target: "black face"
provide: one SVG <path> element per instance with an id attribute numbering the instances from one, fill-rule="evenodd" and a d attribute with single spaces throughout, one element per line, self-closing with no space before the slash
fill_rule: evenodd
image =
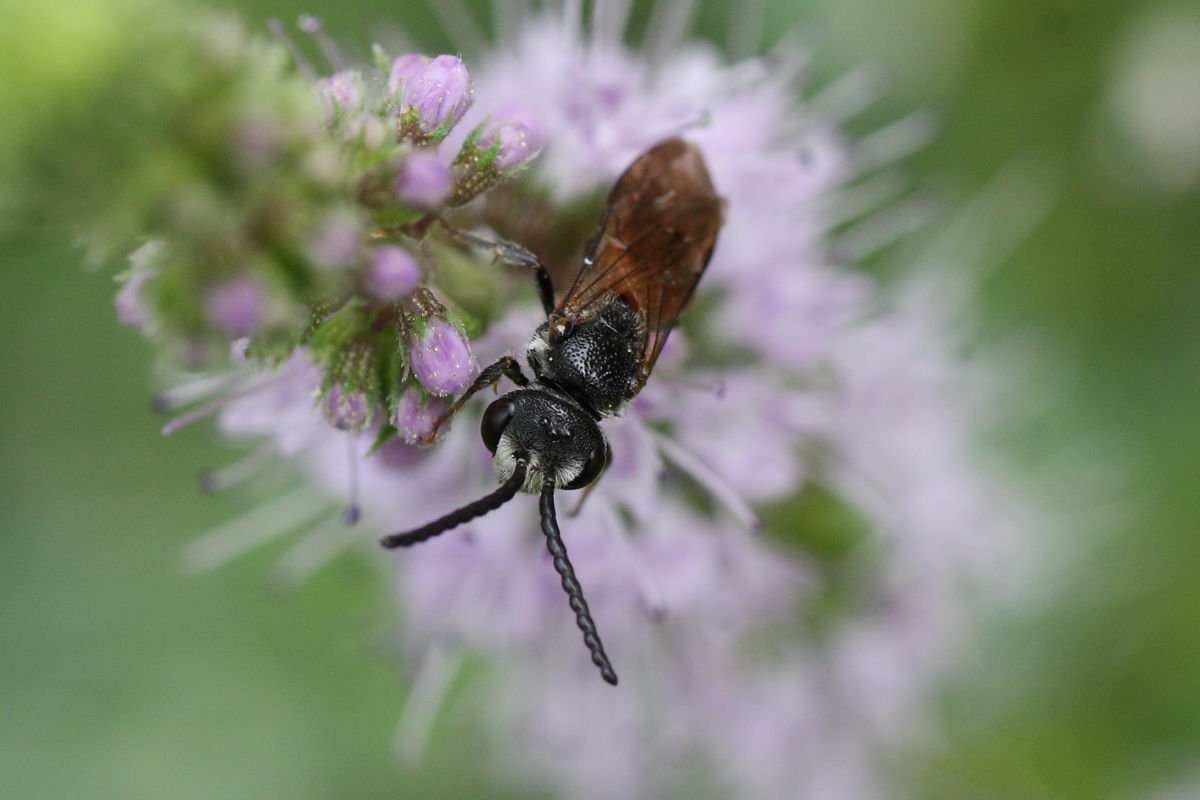
<path id="1" fill-rule="evenodd" d="M 512 474 L 518 453 L 527 456 L 532 486 L 539 487 L 548 476 L 560 489 L 577 489 L 585 487 L 596 479 L 608 461 L 608 445 L 595 422 L 577 402 L 554 391 L 540 388 L 527 388 L 508 393 L 488 406 L 481 419 L 481 438 L 494 456 L 494 464 L 500 478 L 505 479 Z"/>

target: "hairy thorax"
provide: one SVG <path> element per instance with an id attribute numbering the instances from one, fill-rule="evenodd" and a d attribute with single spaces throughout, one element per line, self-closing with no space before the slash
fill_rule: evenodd
<path id="1" fill-rule="evenodd" d="M 563 391 L 599 417 L 622 416 L 637 390 L 638 354 L 644 334 L 636 313 L 621 298 L 613 297 L 604 303 L 599 313 L 584 321 L 552 320 L 541 325 L 534 333 L 527 347 L 527 358 L 531 368 L 540 380 Z"/>

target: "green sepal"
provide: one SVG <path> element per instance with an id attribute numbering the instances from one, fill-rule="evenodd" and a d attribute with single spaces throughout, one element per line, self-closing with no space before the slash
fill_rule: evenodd
<path id="1" fill-rule="evenodd" d="M 385 445 L 398 435 L 398 430 L 389 422 L 385 422 L 381 427 L 375 439 L 365 455 L 369 457 L 373 455 Z"/>
<path id="2" fill-rule="evenodd" d="M 345 343 L 365 332 L 368 325 L 365 312 L 365 302 L 362 298 L 354 297 L 318 323 L 308 338 L 310 348 L 316 351 L 332 346 L 337 346 Z"/>
<path id="3" fill-rule="evenodd" d="M 508 298 L 503 283 L 505 273 L 502 268 L 452 246 L 438 243 L 434 254 L 438 264 L 437 283 L 440 292 L 466 314 L 479 320 L 490 321 L 501 315 L 506 307 Z"/>
<path id="4" fill-rule="evenodd" d="M 483 130 L 490 120 L 490 114 L 485 116 L 484 120 L 477 124 L 468 135 L 458 153 L 452 163 L 454 165 L 467 163 L 478 149 L 477 143 L 482 134 Z"/>
<path id="5" fill-rule="evenodd" d="M 391 59 L 380 44 L 374 43 L 372 46 L 372 59 L 375 67 L 381 74 L 385 82 L 390 75 L 391 67 Z"/>
<path id="6" fill-rule="evenodd" d="M 393 228 L 411 224 L 421 219 L 430 212 L 399 204 L 375 210 L 372 213 L 372 221 L 377 228 Z"/>
<path id="7" fill-rule="evenodd" d="M 434 130 L 428 133 L 423 133 L 420 129 L 420 118 L 419 113 L 415 107 L 409 106 L 401 110 L 399 117 L 399 138 L 411 140 L 415 144 L 422 147 L 439 144 L 455 126 L 457 122 L 448 117 L 441 122 Z"/>
<path id="8" fill-rule="evenodd" d="M 295 349 L 298 337 L 296 331 L 284 328 L 276 328 L 254 333 L 247 345 L 246 356 L 249 360 L 272 367 L 277 366 L 285 361 Z"/>
<path id="9" fill-rule="evenodd" d="M 407 354 L 404 349 L 395 346 L 394 332 L 391 328 L 377 332 L 373 337 L 376 361 L 375 390 L 375 400 L 384 410 L 385 415 L 390 418 L 395 409 L 400 390 L 401 377 L 407 364 Z"/>

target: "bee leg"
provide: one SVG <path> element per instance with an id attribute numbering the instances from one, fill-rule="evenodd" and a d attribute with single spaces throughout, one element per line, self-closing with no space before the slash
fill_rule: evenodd
<path id="1" fill-rule="evenodd" d="M 431 431 L 425 438 L 426 444 L 431 444 L 435 441 L 440 428 L 458 412 L 475 393 L 498 382 L 502 376 L 506 376 L 517 385 L 523 387 L 530 383 L 516 359 L 506 355 L 483 369 L 470 387 L 444 412 L 434 420 Z"/>
<path id="2" fill-rule="evenodd" d="M 507 265 L 534 270 L 537 290 L 540 301 L 548 317 L 555 307 L 553 285 L 548 270 L 536 255 L 521 245 L 502 239 L 493 239 L 451 226 L 443 221 L 442 226 L 451 238 L 469 246 L 492 251 L 495 259 Z"/>

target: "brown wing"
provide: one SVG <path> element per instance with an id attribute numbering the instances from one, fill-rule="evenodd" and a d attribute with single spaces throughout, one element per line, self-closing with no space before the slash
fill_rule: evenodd
<path id="1" fill-rule="evenodd" d="M 711 256 L 722 221 L 722 201 L 716 194 L 699 149 L 678 137 L 660 143 L 636 159 L 620 177 L 610 193 L 596 233 L 586 247 L 583 267 L 551 317 L 550 329 L 554 331 L 556 319 L 584 321 L 594 315 L 613 294 L 622 298 L 643 320 L 645 334 L 639 343 L 637 389 L 643 386 L 675 322 L 691 296 Z"/>

